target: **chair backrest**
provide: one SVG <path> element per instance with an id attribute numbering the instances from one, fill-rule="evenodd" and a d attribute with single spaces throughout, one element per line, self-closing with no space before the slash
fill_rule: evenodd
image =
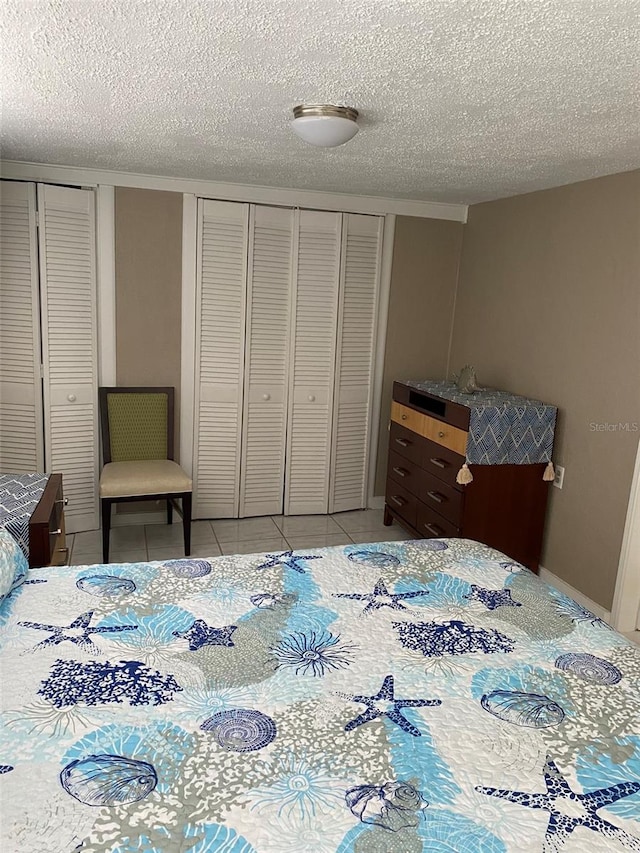
<path id="1" fill-rule="evenodd" d="M 100 387 L 99 392 L 99 401 L 104 463 L 161 459 L 174 459 L 174 387 Z"/>

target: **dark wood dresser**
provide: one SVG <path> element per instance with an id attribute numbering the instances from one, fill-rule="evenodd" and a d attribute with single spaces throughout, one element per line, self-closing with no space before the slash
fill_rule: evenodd
<path id="1" fill-rule="evenodd" d="M 65 542 L 64 500 L 62 478 L 62 474 L 52 474 L 38 503 L 30 518 L 29 527 L 29 564 L 31 568 L 66 564 L 68 557 L 68 549 Z"/>
<path id="2" fill-rule="evenodd" d="M 470 411 L 468 407 L 422 391 L 418 393 L 407 384 L 396 382 L 393 389 L 384 524 L 389 525 L 394 519 L 419 538 L 461 537 L 478 540 L 505 553 L 537 573 L 541 551 L 549 484 L 543 478 L 547 463 L 523 464 L 469 464 L 473 481 L 463 485 L 457 482 L 458 473 L 465 463 L 470 419 Z"/>

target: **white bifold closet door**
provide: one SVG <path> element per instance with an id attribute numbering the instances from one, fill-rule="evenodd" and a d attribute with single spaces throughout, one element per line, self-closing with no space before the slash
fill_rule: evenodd
<path id="1" fill-rule="evenodd" d="M 48 471 L 62 473 L 65 496 L 69 500 L 64 514 L 68 532 L 96 529 L 99 525 L 98 498 L 97 325 L 96 321 L 95 202 L 94 191 L 43 185 L 38 185 L 38 199 L 42 348 L 43 358 L 46 467 Z"/>
<path id="2" fill-rule="evenodd" d="M 293 298 L 290 362 L 290 395 L 287 442 L 287 459 L 285 485 L 285 514 L 326 513 L 328 509 L 336 345 L 341 249 L 342 213 L 301 210 L 299 214 L 297 257 Z"/>
<path id="3" fill-rule="evenodd" d="M 329 491 L 329 513 L 367 507 L 368 463 L 378 285 L 382 244 L 382 219 L 376 216 L 345 214 L 343 218 L 341 281 L 338 315 L 331 468 Z"/>
<path id="4" fill-rule="evenodd" d="M 198 212 L 197 278 L 196 293 L 196 356 L 194 440 L 194 516 L 202 518 L 213 517 L 237 517 L 239 512 L 240 453 L 242 438 L 242 411 L 243 397 L 249 204 L 200 200 Z"/>
<path id="5" fill-rule="evenodd" d="M 377 298 L 382 233 L 380 217 L 210 201 L 199 201 L 196 315 L 196 400 L 194 424 L 194 517 L 228 518 L 274 514 L 318 514 L 367 506 L 367 477 Z"/>
<path id="6" fill-rule="evenodd" d="M 294 210 L 252 205 L 249 229 L 245 371 L 240 488 L 240 517 L 282 513 L 287 418 L 290 296 L 291 290 Z"/>
<path id="7" fill-rule="evenodd" d="M 0 473 L 19 473 L 36 472 L 44 470 L 43 414 L 42 410 L 41 355 L 39 320 L 39 279 L 37 249 L 36 189 L 34 184 L 3 181 L 0 190 Z"/>

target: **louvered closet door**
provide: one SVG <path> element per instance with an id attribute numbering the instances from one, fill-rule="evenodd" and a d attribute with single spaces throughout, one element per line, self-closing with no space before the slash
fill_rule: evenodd
<path id="1" fill-rule="evenodd" d="M 0 188 L 0 473 L 44 471 L 42 409 L 42 385 L 40 375 L 39 290 L 37 248 L 36 201 L 36 184 L 2 181 Z"/>
<path id="2" fill-rule="evenodd" d="M 197 293 L 196 406 L 194 425 L 194 517 L 237 517 L 239 510 L 239 493 L 244 361 L 248 222 L 249 205 L 244 204 L 210 201 L 199 202 L 199 224 Z"/>
<path id="3" fill-rule="evenodd" d="M 366 507 L 370 422 L 371 390 L 375 341 L 375 321 L 381 250 L 382 222 L 380 217 L 349 214 L 344 216 L 342 250 L 341 292 L 339 305 L 337 354 L 332 447 L 332 460 L 329 511 L 334 512 Z"/>
<path id="4" fill-rule="evenodd" d="M 96 529 L 98 525 L 97 331 L 96 317 L 95 234 L 94 191 L 38 185 L 38 203 L 40 230 L 40 250 L 45 411 L 46 470 L 62 473 L 65 495 L 69 502 L 65 512 L 68 532 Z"/>
<path id="5" fill-rule="evenodd" d="M 288 388 L 289 312 L 291 279 L 294 211 L 260 206 L 251 206 L 247 294 L 247 332 L 240 498 L 240 517 L 282 513 Z"/>
<path id="6" fill-rule="evenodd" d="M 341 214 L 300 210 L 299 217 L 296 275 L 293 299 L 293 327 L 290 372 L 290 398 L 288 427 L 285 514 L 324 513 L 328 512 L 328 496 L 331 455 L 331 442 L 340 254 Z"/>

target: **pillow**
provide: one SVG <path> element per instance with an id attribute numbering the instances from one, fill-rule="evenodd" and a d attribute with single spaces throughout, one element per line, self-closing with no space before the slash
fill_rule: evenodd
<path id="1" fill-rule="evenodd" d="M 0 528 L 0 605 L 13 589 L 20 585 L 26 579 L 28 568 L 28 563 L 24 554 L 11 534 L 4 528 Z"/>

